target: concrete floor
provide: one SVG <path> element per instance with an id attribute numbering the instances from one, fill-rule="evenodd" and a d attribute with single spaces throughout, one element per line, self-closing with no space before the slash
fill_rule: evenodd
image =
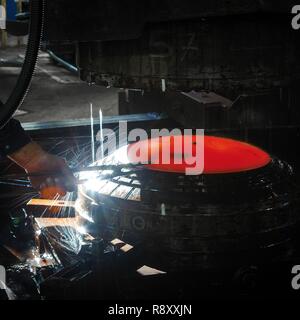
<path id="1" fill-rule="evenodd" d="M 29 94 L 21 108 L 21 109 L 29 113 L 15 117 L 24 123 L 37 121 L 39 122 L 58 121 L 70 119 L 82 119 L 90 117 L 90 102 L 94 107 L 94 116 L 98 117 L 100 108 L 102 109 L 104 116 L 118 115 L 118 89 L 95 86 L 91 86 L 79 80 L 77 76 L 72 74 L 56 64 L 49 58 L 48 54 L 41 52 L 39 57 L 39 61 Z M 19 69 L 15 68 L 0 68 L 0 98 L 3 102 L 7 97 L 16 80 Z M 0 48 L 0 58 L 11 59 L 24 55 L 24 48 L 12 48 L 4 49 Z"/>

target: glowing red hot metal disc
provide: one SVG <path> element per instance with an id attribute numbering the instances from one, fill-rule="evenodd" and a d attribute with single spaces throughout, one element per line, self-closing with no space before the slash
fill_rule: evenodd
<path id="1" fill-rule="evenodd" d="M 168 137 L 167 136 L 141 141 L 133 144 L 128 147 L 128 157 L 131 163 L 135 163 L 139 162 L 146 163 L 150 163 L 145 165 L 148 169 L 158 171 L 180 173 L 186 173 L 186 168 L 203 168 L 203 164 L 196 162 L 192 162 L 197 154 L 197 141 L 196 136 L 183 137 L 181 136 L 175 138 L 174 136 Z M 271 160 L 270 155 L 257 147 L 247 143 L 231 139 L 211 136 L 204 136 L 204 174 L 235 173 L 257 169 L 266 166 Z M 168 164 L 162 161 L 162 154 L 167 151 L 170 155 Z M 178 152 L 178 144 L 182 143 L 181 150 L 185 150 L 185 145 L 190 144 L 189 152 Z M 153 163 L 153 159 L 157 160 Z M 180 158 L 180 163 L 177 162 Z"/>

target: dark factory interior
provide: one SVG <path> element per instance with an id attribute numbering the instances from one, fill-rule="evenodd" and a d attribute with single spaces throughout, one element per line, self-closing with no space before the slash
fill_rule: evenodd
<path id="1" fill-rule="evenodd" d="M 147 0 L 91 0 L 87 1 L 55 0 L 0 0 L 0 300 L 83 300 L 130 301 L 139 300 L 264 299 L 273 298 L 300 299 L 300 161 L 299 157 L 300 127 L 300 7 L 294 1 L 248 0 Z"/>

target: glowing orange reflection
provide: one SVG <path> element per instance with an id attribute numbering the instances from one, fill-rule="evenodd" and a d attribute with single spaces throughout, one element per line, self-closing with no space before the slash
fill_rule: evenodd
<path id="1" fill-rule="evenodd" d="M 136 163 L 140 162 L 147 163 L 146 167 L 152 170 L 170 172 L 185 173 L 187 168 L 193 168 L 200 164 L 196 162 L 191 164 L 193 159 L 200 153 L 197 149 L 197 141 L 196 136 L 184 136 L 169 137 L 167 136 L 138 142 L 128 147 L 128 157 L 132 163 Z M 259 148 L 250 144 L 232 139 L 210 136 L 204 136 L 203 146 L 204 158 L 204 168 L 203 173 L 207 174 L 230 173 L 234 173 L 252 170 L 266 166 L 271 160 L 271 156 Z M 162 161 L 164 152 L 169 152 L 170 160 L 168 164 Z M 187 152 L 185 146 L 190 143 L 192 145 Z M 177 163 L 179 158 L 182 159 L 181 163 Z M 150 160 L 156 159 L 155 164 Z M 181 153 L 177 151 L 181 149 Z"/>

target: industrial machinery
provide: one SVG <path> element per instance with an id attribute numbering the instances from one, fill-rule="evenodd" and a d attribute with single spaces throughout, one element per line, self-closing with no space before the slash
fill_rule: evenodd
<path id="1" fill-rule="evenodd" d="M 1 112 L 0 113 L 0 128 L 5 125 L 21 104 L 28 90 L 35 68 L 41 41 L 43 26 L 44 5 L 44 1 L 35 0 L 31 0 L 29 7 L 29 22 L 25 22 L 21 21 L 17 22 L 6 21 L 6 25 L 7 31 L 13 34 L 22 34 L 28 30 L 28 40 L 24 60 L 21 64 L 21 68 L 16 81 L 11 89 L 11 94 L 7 97 L 5 97 L 5 101 L 0 101 Z"/>
<path id="2" fill-rule="evenodd" d="M 79 176 L 87 181 L 80 188 L 76 207 L 78 216 L 87 221 L 81 225 L 90 225 L 91 232 L 109 241 L 121 238 L 125 243 L 129 243 L 143 252 L 144 259 L 151 265 L 159 265 L 161 269 L 168 272 L 182 270 L 220 270 L 224 268 L 238 268 L 242 265 L 269 261 L 285 255 L 299 219 L 296 207 L 298 192 L 295 186 L 292 168 L 277 159 L 272 159 L 267 155 L 252 146 L 228 139 L 206 136 L 204 142 L 204 170 L 201 175 L 186 176 L 185 165 L 176 165 L 173 160 L 178 156 L 173 147 L 171 153 L 172 157 L 171 164 L 166 165 L 162 162 L 144 167 L 139 170 L 125 168 L 119 173 L 114 173 L 113 177 L 105 178 L 103 172 L 83 173 Z M 126 163 L 135 163 L 133 154 L 130 154 L 131 145 L 120 149 L 100 162 L 101 165 L 118 165 Z M 184 145 L 185 137 L 174 142 L 176 138 L 163 137 L 155 140 L 138 142 L 139 148 L 151 148 L 152 154 L 159 143 L 161 154 L 171 138 L 171 142 Z"/>
<path id="3" fill-rule="evenodd" d="M 125 143 L 95 163 L 90 155 L 90 123 L 57 124 L 54 128 L 33 128 L 31 132 L 45 147 L 67 158 L 81 182 L 78 193 L 71 198 L 29 202 L 37 194 L 30 194 L 17 209 L 9 208 L 16 232 L 36 249 L 38 290 L 34 295 L 52 298 L 62 294 L 61 288 L 65 288 L 63 298 L 82 296 L 83 292 L 94 297 L 143 298 L 163 297 L 188 298 L 199 283 L 206 289 L 200 295 L 244 294 L 256 296 L 290 292 L 286 279 L 274 289 L 273 272 L 284 270 L 290 276 L 290 266 L 299 260 L 299 160 L 294 147 L 299 143 L 299 87 L 300 74 L 298 33 L 290 27 L 291 1 L 185 1 L 142 1 L 92 0 L 85 3 L 70 1 L 31 1 L 31 40 L 21 76 L 23 91 L 16 91 L 1 110 L 0 119 L 3 125 L 22 99 L 32 74 L 42 24 L 45 19 L 43 46 L 69 68 L 73 64 L 81 79 L 89 84 L 119 87 L 119 117 L 106 120 L 102 127 L 113 129 L 119 120 L 128 120 L 130 128 L 157 129 L 193 129 L 192 140 L 196 137 L 195 129 L 204 129 L 204 167 L 200 175 L 185 175 L 186 164 L 178 166 L 175 161 L 178 157 L 192 156 L 197 145 L 195 140 L 190 154 L 174 151 L 175 137 L 171 135 L 170 164 L 140 162 L 128 155 L 134 144 Z M 168 137 L 136 142 L 141 148 L 161 151 Z M 100 277 L 104 279 L 100 288 L 94 284 Z M 59 214 L 53 215 L 53 208 L 60 208 Z M 7 198 L 9 186 L 5 185 Z"/>
<path id="4" fill-rule="evenodd" d="M 282 125 L 296 123 L 299 119 L 297 108 L 298 100 L 299 63 L 297 59 L 299 50 L 298 41 L 299 34 L 291 28 L 291 13 L 292 1 L 220 1 L 209 2 L 205 1 L 151 1 L 144 3 L 133 0 L 129 2 L 93 0 L 87 7 L 78 2 L 70 6 L 69 1 L 51 1 L 47 2 L 45 36 L 55 51 L 63 50 L 62 44 L 73 44 L 81 79 L 88 82 L 127 89 L 134 89 L 120 96 L 120 110 L 122 114 L 146 112 L 165 112 L 186 127 L 208 128 L 243 127 L 259 127 L 278 124 Z M 181 94 L 193 91 L 198 91 L 198 96 Z"/>

